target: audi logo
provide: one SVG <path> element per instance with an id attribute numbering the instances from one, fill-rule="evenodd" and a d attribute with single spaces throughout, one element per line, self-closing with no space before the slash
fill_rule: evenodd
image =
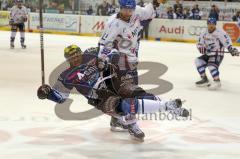
<path id="1" fill-rule="evenodd" d="M 195 36 L 199 36 L 203 31 L 207 30 L 207 27 L 205 26 L 190 26 L 188 29 L 189 36 L 190 35 Z"/>

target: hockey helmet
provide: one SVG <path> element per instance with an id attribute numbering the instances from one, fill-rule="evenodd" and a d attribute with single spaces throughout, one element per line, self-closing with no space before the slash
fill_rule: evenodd
<path id="1" fill-rule="evenodd" d="M 216 18 L 210 18 L 207 20 L 207 24 L 211 24 L 216 25 L 217 23 L 217 22 Z"/>
<path id="2" fill-rule="evenodd" d="M 76 55 L 80 55 L 81 56 L 82 54 L 82 50 L 80 49 L 81 48 L 76 45 L 71 45 L 67 47 L 64 49 L 64 56 L 67 60 L 68 59 Z"/>
<path id="3" fill-rule="evenodd" d="M 134 0 L 119 0 L 120 9 L 121 8 L 135 9 L 136 7 L 136 1 Z"/>

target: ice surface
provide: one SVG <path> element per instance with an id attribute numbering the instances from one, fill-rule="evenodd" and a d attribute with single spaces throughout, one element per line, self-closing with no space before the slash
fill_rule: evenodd
<path id="1" fill-rule="evenodd" d="M 199 54 L 194 44 L 145 41 L 141 41 L 140 54 L 140 61 L 158 62 L 168 66 L 168 71 L 159 78 L 166 80 L 172 83 L 174 87 L 171 91 L 160 96 L 167 99 L 179 97 L 186 100 L 185 106 L 192 109 L 192 120 L 182 121 L 171 121 L 147 120 L 142 119 L 138 122 L 146 135 L 145 142 L 141 143 L 134 141 L 130 138 L 128 133 L 114 133 L 109 130 L 109 117 L 105 115 L 89 120 L 79 121 L 65 121 L 58 118 L 55 113 L 55 104 L 50 101 L 42 101 L 37 98 L 36 91 L 41 84 L 40 67 L 40 59 L 39 34 L 27 33 L 26 38 L 27 50 L 20 49 L 19 38 L 19 33 L 16 39 L 14 50 L 9 49 L 9 45 L 10 33 L 1 31 L 0 36 L 0 154 L 0 158 L 17 159 L 59 159 L 112 158 L 117 159 L 128 158 L 133 159 L 137 158 L 190 159 L 237 159 L 240 155 L 239 149 L 240 143 L 240 58 L 226 55 L 220 69 L 222 82 L 222 89 L 217 91 L 209 91 L 203 88 L 196 88 L 194 84 L 199 78 L 194 65 L 194 60 Z M 97 46 L 98 38 L 60 35 L 44 35 L 45 51 L 46 77 L 60 64 L 64 61 L 63 52 L 64 47 L 73 44 L 79 45 L 83 50 L 93 46 Z M 79 112 L 87 110 L 91 108 L 83 97 L 79 95 L 72 95 L 70 96 L 74 101 L 71 108 L 72 112 Z M 154 68 L 155 72 L 159 71 L 159 68 Z"/>

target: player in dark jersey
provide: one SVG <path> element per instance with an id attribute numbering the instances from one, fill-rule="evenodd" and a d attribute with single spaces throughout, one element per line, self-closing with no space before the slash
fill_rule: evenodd
<path id="1" fill-rule="evenodd" d="M 52 88 L 50 86 L 46 85 L 41 86 L 38 90 L 38 97 L 41 99 L 48 99 L 58 103 L 63 103 L 68 98 L 70 91 L 74 88 L 85 97 L 88 99 L 88 103 L 92 105 L 106 114 L 116 117 L 118 119 L 123 119 L 121 125 L 125 126 L 125 127 L 133 137 L 143 140 L 145 135 L 138 126 L 136 122 L 127 122 L 132 120 L 130 118 L 138 113 L 151 113 L 161 111 L 169 111 L 176 115 L 185 117 L 189 116 L 189 112 L 186 109 L 182 108 L 182 103 L 180 99 L 164 101 L 153 95 L 146 92 L 138 86 L 127 80 L 123 81 L 119 80 L 117 62 L 118 64 L 119 53 L 112 53 L 110 59 L 110 63 L 106 64 L 98 59 L 94 52 L 99 48 L 90 48 L 83 53 L 79 47 L 75 45 L 65 48 L 64 55 L 70 66 L 69 68 L 61 73 L 58 79 Z"/>

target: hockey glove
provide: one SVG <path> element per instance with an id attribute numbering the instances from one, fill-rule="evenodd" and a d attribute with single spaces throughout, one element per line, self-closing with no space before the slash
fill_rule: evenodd
<path id="1" fill-rule="evenodd" d="M 13 25 L 14 24 L 14 20 L 12 19 L 9 20 L 9 25 Z"/>
<path id="2" fill-rule="evenodd" d="M 206 47 L 203 45 L 199 45 L 201 44 L 197 45 L 197 47 L 199 51 L 201 54 L 205 54 L 207 51 Z"/>
<path id="3" fill-rule="evenodd" d="M 107 62 L 107 60 L 103 58 L 99 58 L 98 61 L 98 69 L 101 71 L 106 69 L 107 67 L 108 60 Z"/>
<path id="4" fill-rule="evenodd" d="M 239 52 L 238 52 L 237 48 L 233 48 L 231 45 L 228 49 L 232 56 L 239 56 Z"/>
<path id="5" fill-rule="evenodd" d="M 23 21 L 24 19 L 24 22 L 27 22 L 28 18 L 26 17 L 24 17 Z"/>
<path id="6" fill-rule="evenodd" d="M 39 87 L 37 93 L 38 98 L 41 99 L 46 99 L 50 93 L 51 91 L 51 87 L 48 85 L 43 85 Z"/>

